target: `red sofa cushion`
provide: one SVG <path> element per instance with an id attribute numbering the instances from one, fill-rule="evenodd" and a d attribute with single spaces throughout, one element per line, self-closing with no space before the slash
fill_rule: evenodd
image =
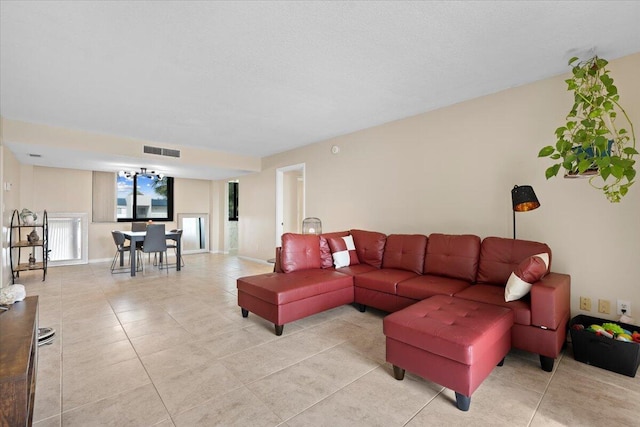
<path id="1" fill-rule="evenodd" d="M 457 299 L 458 298 L 500 306 L 512 309 L 514 313 L 514 323 L 527 326 L 532 324 L 532 317 L 531 310 L 530 295 L 527 295 L 521 299 L 509 302 L 505 302 L 504 295 L 504 287 L 487 284 L 476 284 L 470 286 L 454 295 Z"/>
<path id="2" fill-rule="evenodd" d="M 390 294 L 396 294 L 396 288 L 398 283 L 418 276 L 416 273 L 404 270 L 394 269 L 379 269 L 354 276 L 354 286 L 364 288 Z"/>
<path id="3" fill-rule="evenodd" d="M 306 235 L 290 233 L 284 233 L 282 237 L 281 266 L 283 272 L 288 273 L 301 270 L 314 269 L 319 269 L 321 266 L 320 249 L 320 243 L 319 236 L 315 235 Z"/>
<path id="4" fill-rule="evenodd" d="M 349 231 L 343 231 L 341 232 L 337 232 L 325 233 L 320 235 L 320 245 L 321 267 L 324 268 L 329 268 L 333 267 L 333 260 L 331 250 L 328 242 L 328 238 L 349 236 Z"/>
<path id="5" fill-rule="evenodd" d="M 359 264 L 341 268 L 339 270 L 340 273 L 348 274 L 354 276 L 365 273 L 378 270 L 377 268 L 367 264 Z"/>
<path id="6" fill-rule="evenodd" d="M 354 287 L 352 277 L 333 270 L 318 269 L 312 270 L 302 270 L 287 274 L 277 273 L 268 273 L 259 275 L 237 278 L 237 288 L 239 292 L 243 292 L 271 304 L 280 305 L 302 300 L 346 288 Z"/>
<path id="7" fill-rule="evenodd" d="M 510 275 L 524 259 L 537 254 L 545 252 L 549 254 L 549 265 L 548 269 L 550 272 L 551 266 L 551 249 L 546 244 L 537 242 L 523 240 L 494 237 L 487 237 L 482 242 L 481 246 L 479 267 L 478 268 L 477 283 L 484 283 L 505 286 Z"/>
<path id="8" fill-rule="evenodd" d="M 392 234 L 387 237 L 384 251 L 382 267 L 396 269 L 411 271 L 417 274 L 421 274 L 423 267 L 427 242 L 427 236 L 415 234 L 414 235 L 404 234 Z"/>
<path id="9" fill-rule="evenodd" d="M 435 295 L 445 295 L 452 296 L 457 293 L 470 286 L 469 282 L 463 280 L 446 277 L 431 275 L 423 275 L 411 279 L 400 282 L 397 286 L 397 294 L 400 296 L 410 298 L 417 300 L 423 300 Z"/>
<path id="10" fill-rule="evenodd" d="M 361 230 L 350 230 L 350 234 L 353 236 L 356 249 L 360 263 L 364 263 L 379 268 L 382 266 L 382 261 L 386 240 L 386 235 L 381 233 Z"/>
<path id="11" fill-rule="evenodd" d="M 479 262 L 481 241 L 479 237 L 475 235 L 453 235 L 434 233 L 429 236 L 424 265 L 424 273 L 464 280 L 470 283 L 475 281 Z"/>

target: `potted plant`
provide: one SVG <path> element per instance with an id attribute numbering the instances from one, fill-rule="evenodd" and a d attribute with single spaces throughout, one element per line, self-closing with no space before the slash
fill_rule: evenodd
<path id="1" fill-rule="evenodd" d="M 567 90 L 574 93 L 574 103 L 566 118 L 566 124 L 556 129 L 555 133 L 557 141 L 555 145 L 543 147 L 537 157 L 548 157 L 559 162 L 546 169 L 545 175 L 547 179 L 557 175 L 562 166 L 565 170 L 565 177 L 589 177 L 589 183 L 594 187 L 603 191 L 610 202 L 619 202 L 633 183 L 636 175 L 634 155 L 639 154 L 635 147 L 636 140 L 633 126 L 625 110 L 619 103 L 619 96 L 617 88 L 606 67 L 607 61 L 596 56 L 588 60 L 579 62 L 577 57 L 571 58 L 568 65 L 572 67 L 572 76 L 565 81 L 568 85 Z M 616 123 L 619 118 L 621 123 Z"/>

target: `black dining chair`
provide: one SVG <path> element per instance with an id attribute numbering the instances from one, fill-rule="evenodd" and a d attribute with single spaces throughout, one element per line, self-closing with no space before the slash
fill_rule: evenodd
<path id="1" fill-rule="evenodd" d="M 178 244 L 181 244 L 181 239 L 183 231 L 182 229 L 173 229 L 169 232 L 178 234 L 181 238 L 177 240 L 169 240 L 169 243 L 167 243 L 167 248 L 170 249 L 174 249 L 175 254 L 176 258 L 176 266 L 177 268 L 178 256 L 178 251 L 177 253 Z M 182 268 L 185 264 L 182 255 L 180 255 L 180 259 L 179 261 Z M 166 266 L 169 266 L 168 262 Z"/>
<path id="2" fill-rule="evenodd" d="M 116 252 L 112 261 L 111 268 L 111 273 L 120 273 L 129 271 L 129 268 L 121 268 L 116 266 L 119 258 L 123 258 L 125 253 L 130 253 L 130 246 L 125 244 L 126 240 L 124 234 L 120 231 L 112 231 L 112 236 L 114 243 L 116 246 Z M 136 256 L 138 256 L 138 264 L 135 269 L 140 272 L 141 264 L 141 259 L 140 254 L 136 249 Z M 129 265 L 131 261 L 129 258 Z"/>
<path id="3" fill-rule="evenodd" d="M 142 250 L 145 253 L 149 254 L 153 253 L 155 254 L 160 253 L 160 260 L 159 265 L 161 270 L 163 267 L 168 270 L 166 265 L 167 259 L 167 247 L 165 231 L 165 224 L 149 224 L 146 228 L 146 235 L 143 241 Z"/>

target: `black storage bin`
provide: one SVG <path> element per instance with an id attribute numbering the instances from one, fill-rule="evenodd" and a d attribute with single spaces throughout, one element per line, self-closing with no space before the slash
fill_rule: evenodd
<path id="1" fill-rule="evenodd" d="M 570 332 L 575 360 L 592 365 L 631 377 L 635 377 L 640 361 L 640 344 L 632 342 L 624 342 L 602 336 L 598 336 L 594 332 L 573 329 L 573 325 L 577 324 L 581 324 L 586 328 L 593 324 L 601 325 L 604 323 L 615 323 L 630 331 L 640 331 L 640 327 L 584 315 L 578 315 L 571 320 L 570 325 Z"/>

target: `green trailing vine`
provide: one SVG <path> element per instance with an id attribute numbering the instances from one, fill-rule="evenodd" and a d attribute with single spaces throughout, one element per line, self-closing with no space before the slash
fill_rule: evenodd
<path id="1" fill-rule="evenodd" d="M 565 177 L 588 176 L 590 184 L 597 189 L 602 190 L 610 202 L 618 202 L 626 195 L 636 176 L 634 155 L 638 154 L 634 129 L 632 123 L 623 107 L 619 103 L 619 96 L 617 88 L 606 67 L 607 61 L 596 56 L 588 60 L 579 62 L 577 56 L 568 61 L 572 69 L 572 76 L 566 80 L 568 91 L 574 92 L 574 103 L 566 118 L 566 124 L 556 129 L 555 134 L 557 140 L 555 146 L 545 146 L 540 151 L 537 157 L 549 157 L 558 162 L 546 169 L 545 175 L 547 179 L 557 175 L 561 167 L 565 169 Z M 615 121 L 620 118 L 623 126 Z"/>

